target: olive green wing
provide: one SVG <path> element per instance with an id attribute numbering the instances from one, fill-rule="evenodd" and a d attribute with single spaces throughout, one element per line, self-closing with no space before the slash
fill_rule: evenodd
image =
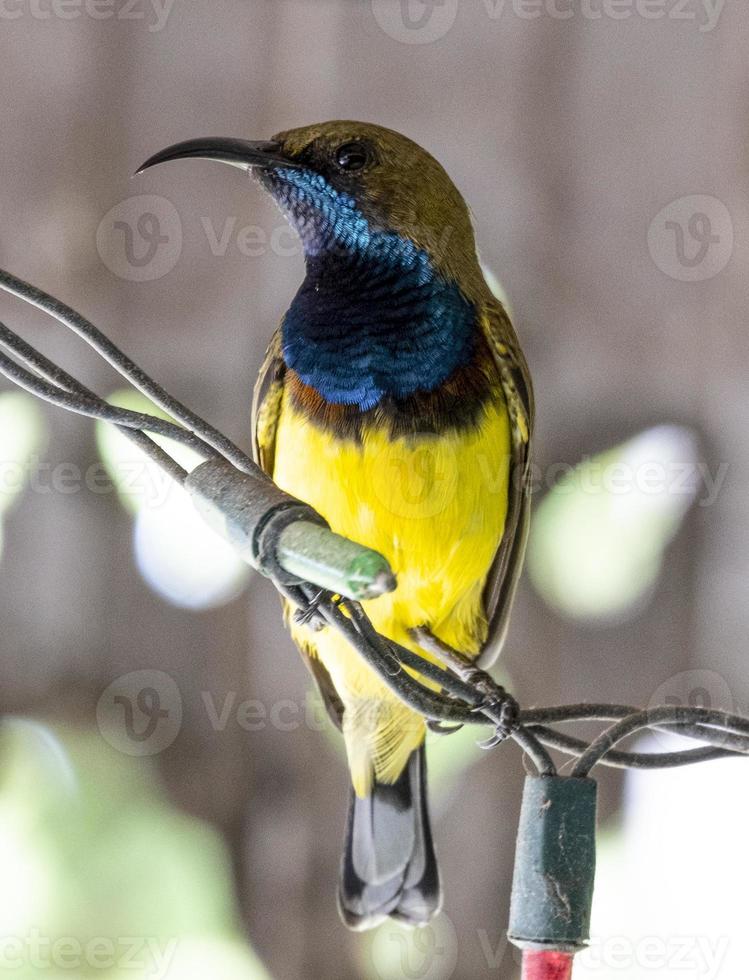
<path id="1" fill-rule="evenodd" d="M 253 457 L 255 461 L 266 474 L 273 476 L 277 428 L 281 410 L 284 385 L 285 365 L 282 354 L 280 329 L 274 333 L 266 352 L 254 387 L 251 413 Z"/>
<path id="2" fill-rule="evenodd" d="M 252 443 L 254 460 L 266 474 L 273 477 L 278 423 L 281 414 L 286 368 L 282 352 L 280 328 L 273 336 L 267 350 L 253 391 L 252 408 Z M 299 647 L 303 660 L 314 678 L 328 714 L 335 725 L 340 729 L 342 724 L 343 706 L 328 672 L 322 663 L 309 649 Z"/>
<path id="3" fill-rule="evenodd" d="M 508 508 L 503 535 L 488 576 L 484 591 L 484 605 L 489 625 L 487 638 L 477 662 L 484 667 L 491 665 L 500 653 L 507 631 L 513 601 L 522 570 L 528 534 L 531 502 L 530 470 L 531 448 L 534 419 L 534 401 L 530 374 L 509 316 L 500 302 L 493 300 L 487 307 L 482 325 L 497 367 L 511 422 L 511 454 L 508 493 Z"/>

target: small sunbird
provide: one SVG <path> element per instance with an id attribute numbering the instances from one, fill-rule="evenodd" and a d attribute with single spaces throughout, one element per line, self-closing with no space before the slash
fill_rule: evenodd
<path id="1" fill-rule="evenodd" d="M 253 428 L 256 460 L 281 488 L 313 506 L 336 532 L 384 554 L 398 578 L 396 590 L 364 604 L 377 631 L 425 656 L 412 631 L 421 628 L 487 667 L 502 646 L 525 549 L 529 511 L 529 459 L 534 399 L 528 369 L 507 312 L 487 284 L 480 266 L 469 208 L 441 165 L 415 142 L 388 128 L 356 121 L 332 121 L 282 132 L 264 143 L 225 138 L 196 139 L 174 145 L 153 156 L 140 169 L 184 157 L 213 159 L 250 171 L 274 199 L 302 241 L 307 273 L 268 349 L 255 390 Z M 426 801 L 425 720 L 401 702 L 338 633 L 329 628 L 317 631 L 289 617 L 291 632 L 345 741 L 352 788 L 338 903 L 344 922 L 353 929 L 372 928 L 388 916 L 413 925 L 425 924 L 441 908 L 442 894 Z"/>

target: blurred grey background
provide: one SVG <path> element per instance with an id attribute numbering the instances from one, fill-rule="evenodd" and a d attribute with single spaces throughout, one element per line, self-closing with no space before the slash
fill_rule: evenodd
<path id="1" fill-rule="evenodd" d="M 638 704 L 694 694 L 746 708 L 747 558 L 749 554 L 747 184 L 748 12 L 738 3 L 539 0 L 372 0 L 368 2 L 217 0 L 210 4 L 7 0 L 1 7 L 0 264 L 76 306 L 189 405 L 248 448 L 250 389 L 267 342 L 303 275 L 303 260 L 273 206 L 242 174 L 201 162 L 130 177 L 147 155 L 173 142 L 202 134 L 266 138 L 283 129 L 329 118 L 361 118 L 403 131 L 438 156 L 472 206 L 483 260 L 506 292 L 535 380 L 538 415 L 536 452 L 541 474 L 619 445 L 653 427 L 670 426 L 723 483 L 706 507 L 704 496 L 665 533 L 634 529 L 668 549 L 648 591 L 608 616 L 576 616 L 526 581 L 520 591 L 502 668 L 525 705 L 599 699 Z M 0 573 L 0 683 L 2 709 L 12 720 L 6 757 L 29 779 L 20 811 L 42 836 L 30 842 L 30 855 L 56 855 L 56 885 L 42 903 L 22 862 L 16 872 L 30 891 L 24 926 L 0 909 L 0 935 L 32 924 L 53 936 L 88 934 L 162 936 L 180 941 L 168 977 L 216 976 L 331 977 L 514 977 L 517 960 L 504 944 L 515 829 L 524 769 L 513 747 L 482 755 L 468 740 L 434 786 L 435 831 L 446 885 L 446 925 L 434 948 L 349 935 L 338 922 L 334 898 L 347 790 L 347 775 L 336 743 L 307 718 L 307 676 L 282 626 L 278 599 L 257 576 L 215 600 L 171 601 L 144 577 L 134 550 L 134 515 L 114 492 L 94 492 L 74 480 L 101 459 L 92 424 L 45 407 L 29 426 L 36 435 L 25 486 L 5 512 Z M 137 671 L 164 672 L 175 683 L 182 721 L 161 750 L 133 756 L 102 736 L 102 697 L 110 684 Z M 0 299 L 0 316 L 105 394 L 121 386 L 116 376 L 63 330 L 8 297 Z M 42 753 L 66 754 L 74 783 L 90 785 L 90 808 L 54 796 L 57 776 L 29 757 L 28 740 L 43 739 Z M 603 773 L 601 809 L 607 833 L 624 833 L 622 777 Z M 202 920 L 168 918 L 180 895 L 205 893 L 208 879 L 223 897 Z M 128 835 L 156 812 L 174 821 L 157 841 Z M 140 924 L 123 911 L 126 891 L 137 908 L 154 888 L 159 897 Z M 665 869 L 653 868 L 648 889 L 671 901 Z M 33 409 L 13 401 L 3 437 L 13 445 L 16 415 Z M 115 967 L 68 970 L 59 975 L 121 976 Z M 70 490 L 53 483 L 61 464 L 73 466 Z M 20 853 L 0 819 L 1 851 Z M 204 874 L 183 870 L 212 849 Z M 7 810 L 21 791 L 6 781 Z M 128 831 L 105 834 L 126 813 Z M 235 709 L 251 699 L 253 722 Z M 726 867 L 706 871 L 717 888 Z M 53 787 L 44 808 L 35 794 Z M 71 822 L 61 842 L 58 819 Z"/>

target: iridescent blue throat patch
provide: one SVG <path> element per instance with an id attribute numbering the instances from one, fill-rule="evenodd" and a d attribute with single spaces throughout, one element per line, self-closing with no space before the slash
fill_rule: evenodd
<path id="1" fill-rule="evenodd" d="M 282 324 L 283 348 L 286 363 L 329 402 L 371 409 L 387 396 L 399 399 L 435 389 L 472 357 L 476 325 L 475 310 L 454 282 L 449 282 L 436 272 L 427 253 L 397 233 L 373 229 L 352 198 L 331 186 L 321 175 L 301 170 L 281 170 L 269 182 L 273 195 L 301 237 L 307 261 L 307 275 Z"/>

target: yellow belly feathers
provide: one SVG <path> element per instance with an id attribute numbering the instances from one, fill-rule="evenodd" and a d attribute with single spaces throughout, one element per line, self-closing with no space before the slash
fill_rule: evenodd
<path id="1" fill-rule="evenodd" d="M 427 624 L 442 640 L 468 654 L 476 654 L 485 638 L 487 625 L 481 598 L 485 580 L 502 535 L 506 514 L 510 443 L 509 420 L 500 394 L 488 405 L 478 426 L 470 431 L 392 438 L 387 431 L 373 427 L 364 431 L 361 441 L 341 440 L 306 421 L 284 397 L 277 434 L 274 477 L 279 486 L 315 507 L 329 522 L 333 530 L 384 554 L 399 580 L 395 592 L 363 604 L 377 630 L 420 654 L 407 630 Z M 396 781 L 411 752 L 422 742 L 426 730 L 422 719 L 396 699 L 339 634 L 328 628 L 316 633 L 303 626 L 291 625 L 295 642 L 323 661 L 345 706 L 343 727 L 353 785 L 359 796 L 368 794 L 373 777 L 385 783 Z"/>

